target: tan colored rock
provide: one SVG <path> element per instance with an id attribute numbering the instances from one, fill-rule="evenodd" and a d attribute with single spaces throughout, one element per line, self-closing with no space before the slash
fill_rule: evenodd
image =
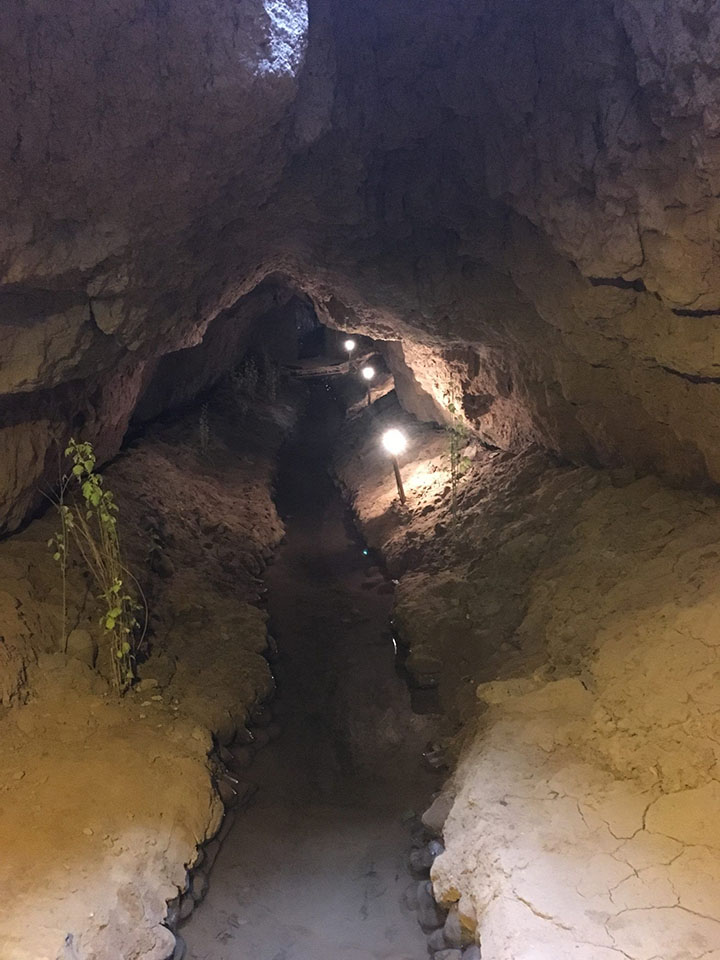
<path id="1" fill-rule="evenodd" d="M 444 825 L 453 803 L 453 797 L 446 793 L 442 793 L 435 798 L 430 806 L 422 815 L 422 823 L 434 836 L 441 837 Z"/>
<path id="2" fill-rule="evenodd" d="M 98 646 L 96 641 L 88 630 L 77 628 L 68 633 L 66 644 L 66 651 L 69 656 L 79 660 L 91 668 L 94 667 L 98 652 Z"/>

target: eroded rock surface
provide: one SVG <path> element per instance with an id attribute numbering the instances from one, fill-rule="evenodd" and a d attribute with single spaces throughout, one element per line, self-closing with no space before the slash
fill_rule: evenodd
<path id="1" fill-rule="evenodd" d="M 229 384 L 206 409 L 208 436 L 202 437 L 198 414 L 153 428 L 109 468 L 104 479 L 119 503 L 124 558 L 142 584 L 150 611 L 149 633 L 138 664 L 140 682 L 121 699 L 108 687 L 112 674 L 107 636 L 99 625 L 100 609 L 81 563 L 71 563 L 68 581 L 67 646 L 63 639 L 60 571 L 46 543 L 59 526 L 54 510 L 0 546 L 1 593 L 0 681 L 2 798 L 0 820 L 2 911 L 0 918 L 0 956 L 5 960 L 109 960 L 118 956 L 162 960 L 174 955 L 174 936 L 165 924 L 168 902 L 186 890 L 199 845 L 217 833 L 223 814 L 215 746 L 231 743 L 239 729 L 246 737 L 250 714 L 275 689 L 267 659 L 267 616 L 257 604 L 262 569 L 283 532 L 270 495 L 275 453 L 293 418 L 293 408 L 280 402 L 251 417 L 235 409 Z"/>
<path id="2" fill-rule="evenodd" d="M 236 3 L 219 0 L 191 9 L 138 6 L 127 0 L 100 21 L 78 3 L 52 14 L 12 2 L 3 9 L 7 99 L 0 156 L 5 191 L 2 251 L 0 393 L 26 395 L 0 440 L 7 462 L 42 464 L 3 489 L 3 515 L 12 527 L 33 503 L 29 491 L 46 472 L 42 452 L 63 435 L 67 417 L 48 416 L 44 391 L 62 388 L 69 417 L 86 416 L 95 377 L 125 369 L 118 430 L 131 414 L 139 392 L 126 379 L 164 354 L 195 343 L 214 317 L 271 276 L 311 294 L 328 323 L 406 342 L 404 360 L 441 407 L 456 387 L 468 395 L 464 413 L 490 443 L 517 450 L 530 439 L 579 461 L 613 464 L 624 461 L 686 482 L 720 478 L 716 405 L 718 387 L 717 184 L 720 161 L 716 102 L 717 10 L 688 0 L 658 5 L 654 0 L 534 0 L 509 6 L 491 0 L 424 3 L 325 0 Z M 103 404 L 94 403 L 112 452 Z M 435 375 L 425 369 L 429 347 L 437 358 Z"/>
<path id="3" fill-rule="evenodd" d="M 510 455 L 478 451 L 459 485 L 453 520 L 446 435 L 407 423 L 411 441 L 403 466 L 409 510 L 398 506 L 391 472 L 378 451 L 378 427 L 403 420 L 400 411 L 389 410 L 382 419 L 358 424 L 338 465 L 364 529 L 400 577 L 394 612 L 401 639 L 411 648 L 406 666 L 421 685 L 428 680 L 424 664 L 432 660 L 442 701 L 454 717 L 474 718 L 455 743 L 460 759 L 446 791 L 455 800 L 443 828 L 446 851 L 435 860 L 432 875 L 436 897 L 457 906 L 464 925 L 475 934 L 489 960 L 625 957 L 642 960 L 715 956 L 720 942 L 720 847 L 716 837 L 719 689 L 715 600 L 720 583 L 720 510 L 715 499 L 666 489 L 657 480 L 553 465 L 543 454 Z"/>
<path id="4" fill-rule="evenodd" d="M 198 5 L 122 1 L 101 12 L 76 0 L 58 8 L 12 0 L 0 12 L 4 104 L 0 111 L 0 462 L 0 532 L 14 531 L 37 510 L 70 434 L 92 441 L 102 462 L 117 454 L 129 425 L 196 398 L 242 355 L 256 320 L 270 328 L 274 308 L 296 290 L 310 297 L 326 324 L 379 338 L 403 405 L 425 422 L 467 424 L 470 470 L 455 498 L 443 433 L 413 425 L 407 492 L 423 508 L 408 515 L 396 509 L 387 464 L 372 448 L 340 470 L 368 534 L 400 577 L 396 618 L 412 649 L 406 666 L 428 685 L 437 682 L 451 718 L 471 717 L 480 691 L 484 733 L 465 744 L 435 887 L 499 959 L 544 951 L 556 960 L 572 947 L 640 960 L 711 957 L 717 949 L 717 849 L 707 814 L 716 800 L 714 617 L 716 504 L 639 477 L 655 473 L 686 487 L 720 481 L 718 228 L 718 8 L 695 0 L 433 0 L 409 5 L 407 0 L 208 0 Z M 202 676 L 188 710 L 212 727 L 270 681 L 259 659 L 259 617 L 228 608 L 226 575 L 252 587 L 258 544 L 278 533 L 263 499 L 264 526 L 243 552 L 231 547 L 250 520 L 206 534 L 198 503 L 182 528 L 163 530 L 158 492 L 119 462 L 113 475 L 144 508 L 128 546 L 144 561 L 143 526 L 155 529 L 151 550 L 165 660 L 154 677 L 168 688 Z M 53 649 L 58 601 L 33 566 L 48 529 L 45 520 L 0 557 L 0 705 L 18 711 L 40 659 L 44 684 L 52 682 Z M 204 659 L 200 630 L 229 622 L 254 638 L 238 660 Z M 185 470 L 161 444 L 135 461 L 177 499 L 184 497 Z M 214 615 L 194 604 L 190 553 L 206 535 L 212 552 Z M 194 461 L 189 496 L 232 514 L 234 507 L 216 485 L 198 481 Z M 44 786 L 9 771 L 23 813 L 45 803 Z M 82 696 L 91 714 L 99 694 L 75 665 Z M 177 753 L 204 782 L 196 749 Z M 77 636 L 72 649 L 88 661 L 94 648 Z M 111 741 L 120 727 L 112 719 L 97 728 Z M 159 872 L 173 879 L 179 847 Z M 206 692 L 213 683 L 222 688 L 221 707 Z M 365 445 L 362 425 L 349 439 Z M 466 857 L 462 837 L 477 839 Z"/>

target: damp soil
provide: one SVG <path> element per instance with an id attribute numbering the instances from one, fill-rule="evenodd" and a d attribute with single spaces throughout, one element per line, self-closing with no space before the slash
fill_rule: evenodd
<path id="1" fill-rule="evenodd" d="M 280 655 L 274 666 L 278 690 L 275 707 L 284 729 L 280 738 L 258 754 L 247 775 L 259 786 L 253 805 L 239 814 L 214 867 L 208 894 L 182 931 L 191 960 L 419 960 L 427 954 L 426 940 L 403 898 L 412 879 L 406 868 L 412 825 L 439 785 L 438 775 L 425 766 L 421 755 L 433 733 L 435 718 L 413 712 L 408 689 L 397 669 L 389 624 L 393 591 L 355 533 L 327 470 L 335 438 L 343 426 L 343 412 L 327 386 L 313 385 L 305 411 L 282 453 L 278 484 L 278 503 L 286 524 L 287 537 L 267 575 L 269 612 Z"/>

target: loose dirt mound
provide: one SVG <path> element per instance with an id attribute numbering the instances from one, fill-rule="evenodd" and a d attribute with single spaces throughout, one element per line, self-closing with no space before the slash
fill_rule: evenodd
<path id="1" fill-rule="evenodd" d="M 239 416 L 222 392 L 207 409 L 200 438 L 197 413 L 174 423 L 153 427 L 104 473 L 119 503 L 125 557 L 146 591 L 151 612 L 147 644 L 138 668 L 142 682 L 121 699 L 110 690 L 108 653 L 98 621 L 99 608 L 81 568 L 75 565 L 69 574 L 69 656 L 62 651 L 60 575 L 46 544 L 58 524 L 52 511 L 0 546 L 0 570 L 4 575 L 0 604 L 2 728 L 0 767 L 3 797 L 0 807 L 0 890 L 0 959 L 5 960 L 114 960 L 118 957 L 160 960 L 172 954 L 175 937 L 165 928 L 166 902 L 183 890 L 199 844 L 217 831 L 224 810 L 213 785 L 212 731 L 226 743 L 246 721 L 248 711 L 271 690 L 273 681 L 262 652 L 267 646 L 266 615 L 257 605 L 262 569 L 283 532 L 272 502 L 271 484 L 276 451 L 294 415 L 290 406 L 277 405 L 257 419 Z"/>

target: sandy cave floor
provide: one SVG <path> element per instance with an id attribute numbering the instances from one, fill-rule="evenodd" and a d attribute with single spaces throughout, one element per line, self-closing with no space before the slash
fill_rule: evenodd
<path id="1" fill-rule="evenodd" d="M 267 576 L 271 621 L 281 653 L 275 668 L 284 731 L 281 738 L 255 760 L 250 775 L 260 787 L 254 805 L 238 818 L 216 862 L 208 895 L 182 931 L 192 960 L 415 960 L 427 954 L 426 940 L 413 913 L 404 905 L 403 894 L 411 880 L 407 867 L 410 819 L 428 804 L 439 777 L 423 765 L 422 753 L 433 733 L 435 720 L 412 713 L 407 685 L 395 672 L 394 652 L 388 624 L 392 598 L 387 583 L 348 527 L 345 509 L 325 470 L 339 416 L 321 391 L 283 455 L 279 504 L 286 516 L 287 538 Z"/>

